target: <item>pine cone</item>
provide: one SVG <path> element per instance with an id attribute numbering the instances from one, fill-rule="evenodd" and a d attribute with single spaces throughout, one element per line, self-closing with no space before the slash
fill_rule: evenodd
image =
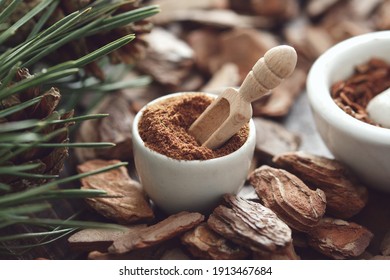
<path id="1" fill-rule="evenodd" d="M 40 102 L 23 110 L 13 114 L 5 118 L 0 119 L 0 123 L 12 122 L 17 121 L 36 119 L 41 120 L 52 120 L 67 119 L 73 116 L 73 110 L 62 115 L 55 110 L 60 100 L 61 96 L 57 88 L 51 88 L 42 94 L 39 87 L 34 87 L 22 92 L 11 96 L 1 101 L 1 106 L 5 109 L 36 97 L 42 95 L 42 98 Z M 36 174 L 56 175 L 60 172 L 68 155 L 68 147 L 44 148 L 33 147 L 20 154 L 16 155 L 4 164 L 9 166 L 33 163 L 38 163 L 41 165 L 34 170 L 28 172 Z M 23 178 L 7 175 L 0 175 L 0 182 L 6 183 L 12 187 L 12 191 L 18 191 L 47 182 L 47 179 L 35 178 Z M 51 124 L 44 127 L 39 133 L 45 135 L 62 128 L 66 128 L 73 123 L 73 122 L 58 124 Z M 68 134 L 68 130 L 66 129 L 51 139 L 49 143 L 65 143 L 69 142 Z M 21 68 L 16 75 L 16 82 L 31 77 L 27 68 Z"/>

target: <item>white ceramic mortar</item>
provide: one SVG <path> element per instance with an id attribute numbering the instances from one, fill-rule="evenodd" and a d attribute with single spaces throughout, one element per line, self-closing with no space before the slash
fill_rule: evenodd
<path id="1" fill-rule="evenodd" d="M 374 57 L 380 58 L 390 63 L 390 31 L 383 31 L 370 33 L 351 38 L 332 47 L 319 57 L 310 70 L 307 80 L 307 91 L 309 100 L 318 130 L 324 142 L 335 157 L 348 166 L 369 186 L 383 191 L 390 192 L 390 129 L 377 127 L 358 120 L 347 114 L 336 105 L 330 94 L 330 87 L 336 81 L 345 79 L 352 75 L 355 66 L 365 62 Z"/>
<path id="2" fill-rule="evenodd" d="M 149 103 L 137 113 L 134 120 L 132 132 L 133 138 L 133 146 L 135 163 L 138 175 L 145 191 L 156 205 L 167 213 L 175 213 L 181 211 L 195 211 L 206 212 L 211 210 L 219 201 L 223 194 L 228 193 L 237 193 L 243 185 L 247 177 L 254 152 L 256 137 L 255 127 L 252 119 L 249 124 L 249 134 L 245 143 L 237 150 L 225 156 L 217 158 L 205 160 L 178 160 L 168 157 L 146 147 L 138 132 L 138 124 L 146 107 L 168 98 L 173 98 L 184 94 L 186 95 L 192 93 L 177 93 L 164 96 Z"/>

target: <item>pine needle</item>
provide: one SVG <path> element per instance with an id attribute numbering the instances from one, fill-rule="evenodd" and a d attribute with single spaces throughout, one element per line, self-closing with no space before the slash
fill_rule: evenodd
<path id="1" fill-rule="evenodd" d="M 0 221 L 3 220 L 7 220 L 8 216 L 12 217 L 12 218 L 16 215 L 37 213 L 48 209 L 52 206 L 48 203 L 44 202 L 42 203 L 32 204 L 19 206 L 6 208 L 1 209 L 0 216 Z"/>
<path id="2" fill-rule="evenodd" d="M 42 98 L 42 96 L 39 96 L 24 102 L 17 105 L 12 106 L 8 108 L 0 110 L 0 118 L 4 118 L 10 115 L 23 110 L 40 102 Z"/>
<path id="3" fill-rule="evenodd" d="M 3 23 L 14 11 L 18 6 L 22 0 L 13 0 L 9 5 L 4 7 L 5 3 L 3 2 L 4 1 L 0 2 L 1 6 L 0 7 L 1 7 L 0 11 L 3 11 L 1 12 L 0 13 L 0 23 Z"/>
<path id="4" fill-rule="evenodd" d="M 70 220 L 60 221 L 56 219 L 35 218 L 18 216 L 19 217 L 13 217 L 15 224 L 21 223 L 26 224 L 44 226 L 57 226 L 71 228 L 105 228 L 105 229 L 109 228 L 119 230 L 124 230 L 125 228 L 124 226 L 112 224 L 108 228 L 107 224 L 87 221 L 83 221 L 82 224 L 80 221 Z"/>
<path id="5" fill-rule="evenodd" d="M 25 233 L 17 234 L 5 236 L 0 236 L 0 242 L 13 241 L 15 240 L 26 239 L 41 237 L 47 237 L 64 233 L 68 233 L 73 230 L 71 229 L 56 229 L 58 230 L 48 231 L 37 232 Z"/>
<path id="6" fill-rule="evenodd" d="M 53 82 L 54 81 L 61 78 L 74 74 L 75 74 L 80 70 L 77 68 L 71 68 L 66 70 L 56 71 L 48 71 L 42 72 L 30 78 L 21 80 L 21 81 L 14 84 L 5 89 L 0 92 L 0 101 L 12 95 L 25 90 L 32 87 L 40 85 L 49 81 Z"/>
<path id="7" fill-rule="evenodd" d="M 11 187 L 8 185 L 1 182 L 0 183 L 0 191 L 4 191 L 7 192 L 11 190 Z"/>
<path id="8" fill-rule="evenodd" d="M 43 28 L 44 25 L 50 17 L 58 5 L 59 4 L 59 0 L 55 0 L 42 15 L 34 26 L 26 40 L 27 41 L 35 37 L 39 31 Z"/>
<path id="9" fill-rule="evenodd" d="M 4 156 L 0 158 L 0 164 L 1 164 L 26 151 L 37 146 L 40 143 L 49 141 L 55 137 L 63 133 L 66 133 L 67 129 L 66 128 L 62 128 L 54 131 L 45 135 L 40 135 L 35 133 L 31 133 L 31 136 L 35 135 L 36 139 L 32 141 L 27 141 L 23 140 L 23 136 L 27 134 L 28 133 L 24 133 L 14 136 L 21 142 L 30 142 L 30 145 L 23 147 L 21 147 L 17 149 L 8 155 Z M 0 139 L 1 139 L 5 138 L 0 135 Z"/>
<path id="10" fill-rule="evenodd" d="M 47 183 L 35 188 L 29 189 L 25 191 L 16 193 L 8 194 L 0 196 L 0 209 L 6 206 L 21 204 L 33 199 L 36 196 L 42 195 L 46 192 L 51 190 L 56 187 L 60 184 L 67 183 L 73 181 L 78 180 L 85 177 L 97 174 L 118 168 L 118 167 L 127 165 L 127 163 L 122 162 L 117 164 L 116 164 L 92 171 L 84 173 L 78 174 L 64 178 L 59 179 Z"/>
<path id="11" fill-rule="evenodd" d="M 103 118 L 108 116 L 108 114 L 92 114 L 88 115 L 80 116 L 65 119 L 53 120 L 36 120 L 32 119 L 19 121 L 9 122 L 0 125 L 0 133 L 5 133 L 14 132 L 20 130 L 31 129 L 35 127 L 43 127 L 52 124 L 61 124 L 75 122 L 79 122 L 87 120 Z M 11 147 L 7 144 L 11 143 L 0 143 L 0 145 L 5 144 L 4 146 Z"/>
<path id="12" fill-rule="evenodd" d="M 17 71 L 20 67 L 21 66 L 21 62 L 19 61 L 12 67 L 7 75 L 1 82 L 0 87 L 0 91 L 6 87 L 11 81 L 14 77 Z"/>
<path id="13" fill-rule="evenodd" d="M 6 174 L 10 172 L 16 172 L 32 170 L 37 168 L 40 167 L 41 164 L 37 163 L 33 163 L 31 164 L 27 164 L 12 166 L 0 166 L 0 174 Z"/>
<path id="14" fill-rule="evenodd" d="M 88 32 L 87 36 L 89 36 L 97 33 L 111 30 L 121 26 L 123 26 L 132 22 L 141 20 L 152 16 L 160 12 L 159 6 L 155 5 L 152 5 L 140 8 L 110 17 L 103 20 L 102 25 L 97 28 L 92 29 Z"/>

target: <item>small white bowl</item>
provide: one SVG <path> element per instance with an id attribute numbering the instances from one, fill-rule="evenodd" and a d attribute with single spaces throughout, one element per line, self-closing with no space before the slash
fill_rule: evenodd
<path id="1" fill-rule="evenodd" d="M 168 157 L 146 147 L 138 132 L 138 124 L 146 107 L 168 98 L 176 97 L 182 95 L 192 94 L 190 93 L 177 93 L 164 96 L 154 100 L 141 109 L 135 117 L 132 130 L 134 157 L 137 172 L 144 189 L 154 203 L 167 213 L 176 213 L 182 211 L 189 211 L 208 212 L 217 204 L 222 196 L 227 193 L 237 193 L 244 184 L 247 177 L 254 152 L 256 139 L 255 134 L 255 127 L 252 119 L 250 120 L 249 127 L 249 134 L 245 143 L 237 150 L 225 156 L 207 160 L 178 160 Z M 210 96 L 215 97 L 215 95 L 207 94 Z"/>
<path id="2" fill-rule="evenodd" d="M 307 93 L 317 128 L 323 140 L 335 158 L 346 164 L 359 177 L 370 187 L 384 191 L 390 192 L 390 129 L 377 127 L 358 120 L 347 114 L 336 105 L 330 94 L 330 87 L 334 82 L 345 79 L 352 75 L 355 66 L 365 62 L 374 57 L 380 58 L 390 63 L 390 30 L 365 34 L 348 39 L 335 45 L 320 56 L 313 65 L 309 72 L 307 80 Z"/>

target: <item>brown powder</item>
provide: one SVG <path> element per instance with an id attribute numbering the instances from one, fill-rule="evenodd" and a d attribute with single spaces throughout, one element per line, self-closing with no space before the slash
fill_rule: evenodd
<path id="1" fill-rule="evenodd" d="M 190 126 L 208 106 L 213 99 L 203 94 L 189 94 L 184 96 L 172 97 L 147 107 L 140 119 L 138 127 L 140 135 L 146 146 L 157 152 L 178 160 L 205 160 L 220 157 L 232 153 L 243 145 L 248 137 L 249 131 L 248 125 L 241 128 L 239 132 L 232 137 L 223 145 L 219 149 L 213 150 L 199 145 L 196 141 L 194 137 L 188 134 L 188 130 Z"/>

